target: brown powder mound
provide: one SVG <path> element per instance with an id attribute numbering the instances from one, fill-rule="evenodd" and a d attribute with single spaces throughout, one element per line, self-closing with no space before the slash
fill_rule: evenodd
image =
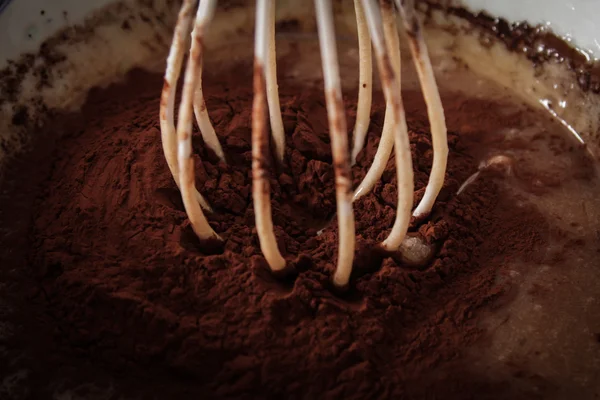
<path id="1" fill-rule="evenodd" d="M 158 398 L 202 395 L 206 398 L 275 397 L 312 398 L 328 397 L 365 398 L 411 396 L 463 397 L 466 388 L 490 389 L 472 376 L 431 377 L 433 369 L 455 359 L 482 334 L 475 318 L 480 307 L 490 304 L 507 289 L 497 280 L 504 259 L 530 257 L 542 241 L 545 223 L 534 209 L 522 209 L 517 213 L 490 179 L 480 179 L 459 198 L 454 194 L 459 186 L 477 167 L 466 142 L 457 133 L 449 132 L 450 154 L 447 183 L 429 219 L 410 226 L 438 250 L 432 263 L 421 269 L 405 266 L 394 257 L 383 257 L 372 250 L 389 233 L 395 215 L 396 187 L 393 160 L 373 192 L 355 204 L 357 243 L 356 259 L 349 292 L 338 295 L 331 286 L 337 250 L 334 185 L 325 106 L 321 86 L 300 88 L 281 82 L 281 101 L 287 138 L 286 161 L 271 178 L 273 216 L 280 249 L 298 273 L 281 280 L 271 276 L 261 255 L 254 226 L 251 192 L 251 78 L 237 70 L 205 79 L 208 110 L 228 156 L 227 166 L 206 150 L 198 133 L 195 138 L 197 185 L 216 210 L 209 217 L 212 226 L 225 240 L 224 252 L 209 255 L 199 244 L 189 225 L 178 192 L 162 155 L 158 117 L 158 95 L 163 78 L 137 71 L 125 83 L 91 93 L 88 102 L 59 143 L 50 174 L 39 197 L 31 237 L 31 265 L 36 272 L 62 347 L 122 373 L 153 377 L 138 387 L 151 387 Z M 424 104 L 419 93 L 405 93 L 416 182 L 415 202 L 421 198 L 433 159 Z M 355 185 L 365 174 L 376 150 L 384 114 L 383 100 L 377 95 L 367 144 L 353 170 Z M 460 126 L 465 99 L 457 96 L 445 102 L 450 128 Z M 488 114 L 489 104 L 479 99 L 468 104 L 472 115 Z M 354 98 L 348 100 L 349 123 L 352 127 Z"/>

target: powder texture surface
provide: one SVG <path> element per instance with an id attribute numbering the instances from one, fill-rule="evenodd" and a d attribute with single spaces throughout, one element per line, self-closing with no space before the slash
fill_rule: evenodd
<path id="1" fill-rule="evenodd" d="M 396 182 L 393 158 L 373 192 L 355 203 L 357 247 L 349 291 L 339 294 L 331 286 L 337 251 L 333 170 L 322 86 L 299 87 L 290 82 L 279 83 L 286 136 L 285 165 L 272 164 L 271 187 L 274 226 L 280 250 L 296 273 L 284 278 L 272 277 L 259 250 L 251 198 L 251 104 L 250 67 L 212 75 L 204 83 L 209 113 L 227 155 L 227 165 L 206 149 L 197 131 L 193 139 L 197 186 L 213 207 L 209 223 L 226 240 L 222 250 L 202 248 L 192 231 L 162 153 L 158 117 L 161 77 L 135 70 L 124 83 L 93 91 L 80 115 L 61 117 L 65 135 L 58 141 L 34 207 L 28 243 L 30 269 L 36 283 L 30 298 L 52 316 L 41 322 L 55 331 L 53 344 L 74 357 L 85 358 L 127 377 L 122 384 L 132 392 L 158 398 L 201 395 L 205 398 L 340 398 L 408 397 L 464 398 L 464 392 L 489 393 L 491 387 L 471 372 L 448 372 L 468 347 L 484 335 L 477 318 L 483 307 L 492 307 L 509 289 L 502 278 L 504 264 L 510 260 L 536 261 L 537 251 L 544 243 L 548 224 L 533 207 L 516 208 L 491 179 L 479 179 L 458 197 L 455 191 L 478 168 L 470 147 L 469 124 L 477 117 L 493 128 L 501 116 L 488 113 L 493 104 L 456 95 L 444 100 L 448 120 L 450 153 L 446 184 L 429 218 L 411 222 L 410 231 L 436 248 L 434 258 L 424 267 L 405 266 L 398 257 L 378 253 L 374 248 L 390 231 L 395 216 Z M 422 198 L 433 156 L 425 106 L 419 92 L 404 94 L 415 174 L 415 204 Z M 382 94 L 376 94 L 367 141 L 352 172 L 355 187 L 366 174 L 377 148 L 385 112 Z M 353 127 L 355 97 L 346 100 L 349 128 Z"/>

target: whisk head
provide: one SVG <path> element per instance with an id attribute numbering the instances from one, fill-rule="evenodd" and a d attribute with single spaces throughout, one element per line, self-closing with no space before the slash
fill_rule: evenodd
<path id="1" fill-rule="evenodd" d="M 333 280 L 336 285 L 343 287 L 349 283 L 355 248 L 355 230 L 353 201 L 367 194 L 381 177 L 391 154 L 394 149 L 398 184 L 398 199 L 395 222 L 388 236 L 380 245 L 385 251 L 399 251 L 406 236 L 411 216 L 423 216 L 430 212 L 444 182 L 448 151 L 444 113 L 420 23 L 412 0 L 354 0 L 359 46 L 359 79 L 357 114 L 351 150 L 349 144 L 341 87 L 332 4 L 330 0 L 314 0 L 318 30 L 335 179 L 339 240 L 337 265 Z M 179 15 L 168 59 L 160 105 L 161 138 L 165 156 L 173 177 L 181 192 L 185 209 L 195 233 L 202 241 L 222 241 L 221 237 L 211 228 L 205 214 L 213 211 L 196 187 L 191 140 L 194 115 L 205 143 L 225 163 L 226 156 L 210 120 L 202 90 L 202 62 L 205 36 L 216 8 L 217 0 L 184 0 Z M 286 268 L 286 261 L 278 248 L 272 220 L 268 164 L 269 150 L 269 133 L 267 129 L 267 109 L 277 162 L 283 162 L 285 141 L 277 84 L 275 40 L 275 0 L 257 0 L 254 46 L 252 132 L 252 192 L 256 227 L 262 253 L 273 272 Z M 400 69 L 400 50 L 397 24 L 398 13 L 407 37 L 426 103 L 432 133 L 434 156 L 431 175 L 423 198 L 413 212 L 413 172 L 408 133 L 401 94 Z M 353 191 L 350 167 L 364 144 L 369 125 L 372 96 L 372 50 L 375 57 L 386 101 L 386 114 L 380 143 L 372 165 L 361 184 Z M 184 45 L 191 29 L 191 39 L 176 127 L 174 123 L 175 91 L 186 51 Z"/>

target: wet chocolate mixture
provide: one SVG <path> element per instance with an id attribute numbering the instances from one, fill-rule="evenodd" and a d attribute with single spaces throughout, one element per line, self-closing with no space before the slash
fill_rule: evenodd
<path id="1" fill-rule="evenodd" d="M 119 369 L 161 368 L 186 382 L 184 389 L 217 397 L 250 394 L 312 396 L 322 393 L 361 397 L 408 394 L 433 390 L 428 370 L 455 358 L 482 334 L 475 317 L 479 308 L 491 304 L 508 288 L 496 281 L 507 258 L 535 260 L 546 239 L 547 222 L 532 206 L 516 210 L 491 178 L 478 180 L 461 197 L 454 194 L 477 165 L 468 147 L 478 145 L 455 131 L 475 119 L 493 129 L 502 116 L 489 115 L 490 102 L 459 97 L 445 100 L 451 151 L 446 185 L 432 215 L 425 221 L 414 221 L 411 230 L 436 246 L 436 257 L 424 268 L 414 268 L 372 250 L 391 227 L 395 213 L 396 186 L 393 159 L 373 193 L 355 203 L 358 247 L 350 291 L 341 295 L 332 292 L 330 280 L 335 264 L 337 241 L 335 222 L 329 222 L 335 209 L 333 173 L 322 87 L 295 87 L 283 81 L 281 96 L 287 138 L 286 163 L 271 177 L 275 229 L 281 250 L 298 273 L 283 280 L 272 278 L 259 252 L 250 193 L 250 147 L 251 89 L 248 68 L 237 67 L 232 72 L 207 79 L 208 107 L 229 159 L 227 166 L 205 150 L 198 134 L 195 139 L 198 185 L 216 210 L 210 223 L 226 240 L 223 252 L 208 255 L 199 245 L 187 221 L 181 201 L 163 157 L 156 113 L 162 77 L 137 71 L 131 74 L 127 83 L 92 92 L 80 115 L 63 118 L 63 134 L 51 155 L 34 162 L 50 162 L 50 170 L 35 171 L 44 177 L 32 211 L 28 247 L 28 270 L 35 276 L 30 299 L 51 316 L 57 346 Z M 416 180 L 415 202 L 422 196 L 433 158 L 424 105 L 419 93 L 405 93 Z M 376 149 L 384 115 L 382 95 L 375 103 L 367 144 L 353 170 L 355 185 L 365 175 Z M 470 376 L 451 385 L 476 384 Z M 351 122 L 354 110 L 349 105 L 348 112 Z"/>

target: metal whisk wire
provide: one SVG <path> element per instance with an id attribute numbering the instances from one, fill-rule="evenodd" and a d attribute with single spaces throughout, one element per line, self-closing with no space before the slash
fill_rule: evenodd
<path id="1" fill-rule="evenodd" d="M 398 187 L 398 201 L 395 221 L 388 236 L 380 245 L 387 251 L 397 251 L 406 237 L 411 215 L 422 216 L 430 213 L 444 180 L 448 153 L 445 119 L 441 102 L 419 20 L 412 1 L 368 0 L 355 0 L 360 62 L 360 82 L 356 124 L 353 133 L 353 149 L 349 147 L 340 78 L 332 4 L 330 0 L 314 0 L 316 13 L 335 180 L 339 244 L 336 270 L 332 279 L 337 286 L 347 286 L 351 275 L 355 243 L 353 201 L 367 194 L 380 178 L 394 148 Z M 181 191 L 184 205 L 194 231 L 201 240 L 222 240 L 209 223 L 204 213 L 213 211 L 196 188 L 191 142 L 193 114 L 206 144 L 225 162 L 226 157 L 209 117 L 202 90 L 202 69 L 204 37 L 216 8 L 216 0 L 184 0 L 179 15 L 168 59 L 160 105 L 161 138 L 166 159 L 175 181 Z M 278 248 L 273 227 L 268 172 L 269 143 L 266 115 L 268 110 L 277 161 L 282 162 L 284 157 L 285 140 L 276 79 L 275 23 L 275 0 L 257 0 L 255 34 L 252 119 L 252 192 L 256 226 L 262 254 L 273 271 L 283 270 L 287 263 Z M 409 139 L 401 93 L 400 68 L 400 51 L 396 16 L 398 12 L 405 30 L 426 102 L 433 136 L 434 158 L 431 175 L 422 200 L 412 213 L 414 184 Z M 371 42 L 386 101 L 386 114 L 380 143 L 372 165 L 362 183 L 353 192 L 350 167 L 363 145 L 369 124 L 372 95 L 372 75 Z M 191 36 L 191 43 L 185 74 L 177 128 L 174 124 L 175 91 L 185 53 L 184 43 L 192 25 L 193 12 L 197 9 Z"/>

